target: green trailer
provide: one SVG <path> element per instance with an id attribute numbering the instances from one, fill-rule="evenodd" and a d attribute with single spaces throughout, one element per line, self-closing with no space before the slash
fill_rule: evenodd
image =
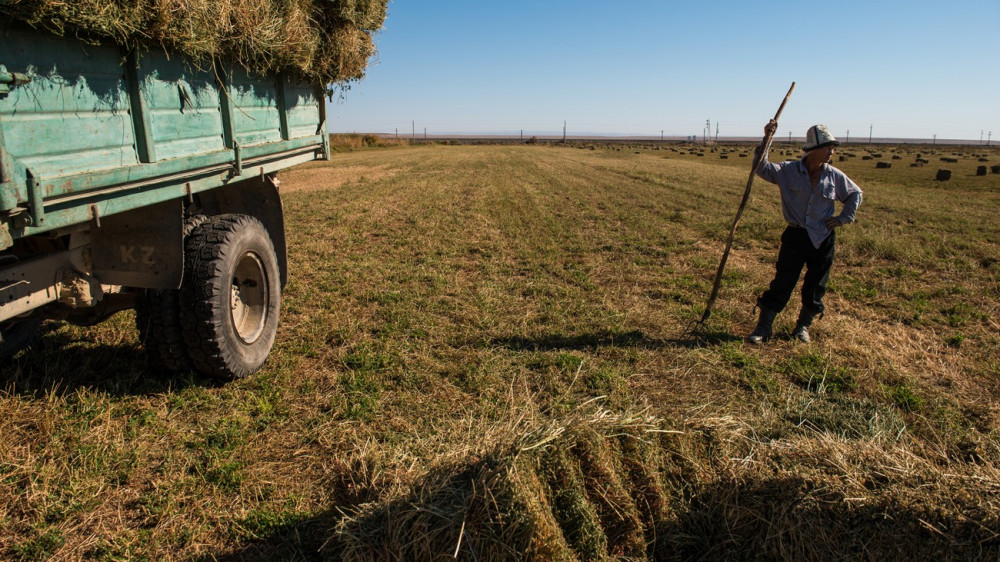
<path id="1" fill-rule="evenodd" d="M 168 52 L 92 44 L 8 23 L 0 25 L 0 354 L 9 355 L 25 345 L 43 320 L 54 319 L 92 325 L 121 310 L 135 308 L 140 339 L 153 357 L 174 370 L 192 369 L 221 378 L 238 378 L 257 370 L 268 356 L 276 334 L 282 288 L 287 278 L 284 222 L 276 172 L 289 166 L 330 157 L 322 90 L 283 75 L 257 76 L 221 61 L 196 63 Z"/>

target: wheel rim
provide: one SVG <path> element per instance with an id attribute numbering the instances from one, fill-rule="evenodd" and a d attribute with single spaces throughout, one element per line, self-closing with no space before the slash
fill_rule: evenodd
<path id="1" fill-rule="evenodd" d="M 235 269 L 232 281 L 231 292 L 231 316 L 232 324 L 239 338 L 245 343 L 249 344 L 255 342 L 263 332 L 267 317 L 267 309 L 270 296 L 267 275 L 262 261 L 258 255 L 252 252 L 247 252 L 240 259 Z"/>

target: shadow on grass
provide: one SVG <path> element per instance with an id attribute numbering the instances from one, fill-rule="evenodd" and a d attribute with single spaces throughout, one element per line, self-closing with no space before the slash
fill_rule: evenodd
<path id="1" fill-rule="evenodd" d="M 275 527 L 259 539 L 253 541 L 238 549 L 224 553 L 213 553 L 197 559 L 201 562 L 268 562 L 281 560 L 310 561 L 342 561 L 342 548 L 331 540 L 332 531 L 337 523 L 337 518 L 340 514 L 334 511 L 325 513 L 319 516 Z"/>
<path id="2" fill-rule="evenodd" d="M 902 490 L 904 498 L 886 494 L 859 505 L 826 488 L 822 483 L 799 477 L 777 477 L 742 481 L 716 480 L 695 493 L 677 520 L 658 529 L 664 537 L 653 557 L 657 559 L 741 560 L 748 559 L 803 560 L 901 560 L 951 560 L 996 559 L 1000 553 L 1000 520 L 995 513 L 977 513 L 980 509 L 972 504 L 945 511 L 939 507 L 941 499 L 929 496 L 917 498 L 912 489 Z"/>
<path id="3" fill-rule="evenodd" d="M 216 385 L 215 381 L 193 373 L 179 374 L 166 369 L 151 359 L 141 346 L 125 344 L 119 345 L 97 344 L 72 337 L 58 330 L 59 323 L 42 327 L 30 346 L 0 363 L 0 389 L 12 394 L 31 397 L 49 394 L 66 395 L 83 388 L 99 391 L 115 397 L 154 394 L 185 388 L 192 385 Z"/>
<path id="4" fill-rule="evenodd" d="M 700 334 L 696 337 L 683 335 L 672 339 L 651 338 L 639 329 L 630 331 L 606 331 L 574 335 L 548 334 L 535 337 L 516 336 L 496 337 L 476 341 L 475 345 L 482 347 L 500 346 L 517 351 L 594 350 L 607 347 L 630 348 L 659 349 L 674 347 L 691 348 L 715 345 L 736 341 L 742 341 L 741 337 L 721 332 L 711 332 Z"/>
<path id="5" fill-rule="evenodd" d="M 655 560 L 951 560 L 996 559 L 1000 554 L 1000 524 L 995 513 L 975 513 L 975 506 L 965 506 L 956 513 L 934 508 L 934 498 L 878 498 L 859 506 L 829 491 L 822 483 L 794 476 L 744 480 L 720 479 L 690 487 L 684 497 L 658 498 L 673 507 L 651 521 L 647 510 L 640 531 L 647 539 L 645 556 L 633 552 L 633 558 Z M 344 536 L 335 531 L 343 516 L 336 508 L 314 518 L 272 528 L 269 533 L 233 551 L 208 555 L 204 560 L 231 562 L 260 562 L 272 560 L 339 560 L 349 553 L 367 553 L 368 559 L 431 559 L 434 551 L 449 559 L 459 545 L 458 560 L 516 560 L 553 557 L 571 559 L 616 558 L 622 555 L 615 518 L 611 515 L 589 531 L 598 535 L 585 553 L 572 537 L 580 532 L 553 505 L 539 504 L 543 511 L 529 511 L 508 493 L 513 482 L 481 478 L 498 474 L 486 459 L 469 465 L 446 478 L 432 473 L 408 495 L 370 510 L 341 526 Z M 640 502 L 653 490 L 644 490 Z"/>

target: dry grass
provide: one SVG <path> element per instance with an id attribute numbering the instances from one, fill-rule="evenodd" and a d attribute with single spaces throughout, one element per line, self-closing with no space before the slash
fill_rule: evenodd
<path id="1" fill-rule="evenodd" d="M 323 191 L 336 189 L 348 183 L 383 180 L 396 174 L 399 170 L 392 170 L 384 166 L 374 168 L 362 166 L 347 166 L 338 169 L 333 173 L 327 167 L 319 167 L 303 170 L 299 176 L 296 182 L 285 185 L 282 190 L 285 194 L 301 191 Z"/>
<path id="2" fill-rule="evenodd" d="M 374 51 L 372 35 L 383 26 L 388 0 L 82 0 L 71 2 L 59 0 L 10 0 L 0 4 L 0 12 L 13 19 L 63 35 L 70 34 L 89 40 L 113 41 L 127 47 L 163 48 L 188 55 L 197 63 L 209 65 L 212 58 L 229 59 L 256 73 L 283 71 L 297 75 L 323 88 L 361 78 Z"/>
<path id="3" fill-rule="evenodd" d="M 1000 198 L 995 176 L 974 177 L 976 157 L 960 156 L 951 183 L 933 183 L 933 168 L 883 168 L 857 158 L 839 164 L 866 189 L 858 223 L 841 231 L 826 317 L 815 324 L 816 341 L 807 347 L 781 337 L 762 348 L 745 345 L 754 297 L 769 280 L 782 222 L 775 190 L 756 185 L 703 346 L 678 337 L 703 304 L 746 177 L 746 159 L 702 157 L 657 146 L 579 150 L 571 146 L 407 146 L 373 150 L 358 146 L 325 164 L 299 167 L 282 176 L 292 272 L 276 348 L 261 374 L 224 386 L 152 371 L 138 348 L 129 314 L 89 330 L 49 324 L 34 345 L 0 370 L 0 556 L 13 559 L 75 558 L 132 559 L 446 559 L 733 559 L 968 559 L 1000 556 L 1000 444 L 996 431 L 1000 343 L 994 314 L 1000 302 L 999 228 L 988 218 Z M 792 312 L 778 317 L 781 334 L 791 330 Z"/>

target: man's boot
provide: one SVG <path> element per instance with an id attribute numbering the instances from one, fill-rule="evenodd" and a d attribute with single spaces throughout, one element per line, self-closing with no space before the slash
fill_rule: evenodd
<path id="1" fill-rule="evenodd" d="M 809 343 L 811 338 L 808 330 L 817 314 L 805 308 L 800 311 L 797 322 L 792 334 L 793 338 L 797 339 L 805 343 Z"/>
<path id="2" fill-rule="evenodd" d="M 761 306 L 759 319 L 755 329 L 747 338 L 751 343 L 760 344 L 770 337 L 772 333 L 772 324 L 778 312 L 762 307 Z"/>

